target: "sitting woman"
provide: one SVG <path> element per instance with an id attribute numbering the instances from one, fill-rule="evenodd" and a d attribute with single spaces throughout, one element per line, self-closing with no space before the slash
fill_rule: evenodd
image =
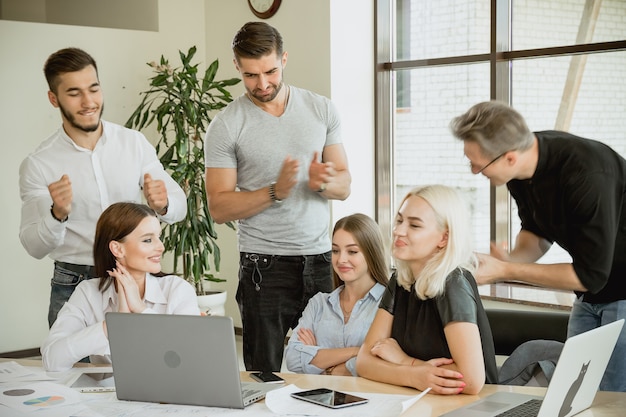
<path id="1" fill-rule="evenodd" d="M 354 214 L 338 220 L 335 225 L 332 237 L 332 261 L 334 282 L 336 289 L 330 293 L 318 293 L 308 302 L 297 327 L 293 330 L 285 353 L 287 368 L 291 371 L 301 373 L 344 375 L 356 375 L 355 364 L 357 354 L 375 314 L 388 280 L 389 270 L 381 232 L 376 222 L 366 215 Z"/>
<path id="2" fill-rule="evenodd" d="M 449 187 L 434 185 L 415 189 L 403 199 L 395 220 L 392 252 L 398 270 L 391 278 L 375 317 L 357 358 L 357 372 L 368 379 L 424 390 L 428 388 L 439 394 L 477 394 L 485 383 L 497 383 L 497 372 L 492 334 L 472 273 L 477 265 L 471 247 L 469 210 L 455 191 Z"/>
<path id="3" fill-rule="evenodd" d="M 193 286 L 178 276 L 162 274 L 160 261 L 164 248 L 160 240 L 161 226 L 154 210 L 145 205 L 132 203 L 116 203 L 107 208 L 101 215 L 96 227 L 93 253 L 96 273 L 102 278 L 82 281 L 62 308 L 41 349 L 44 368 L 49 371 L 67 370 L 84 357 L 89 357 L 92 363 L 110 363 L 110 353 L 105 318 L 106 312 L 179 314 L 200 315 Z"/>

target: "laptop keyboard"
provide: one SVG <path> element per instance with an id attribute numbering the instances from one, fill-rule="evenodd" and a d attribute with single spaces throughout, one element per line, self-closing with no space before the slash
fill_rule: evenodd
<path id="1" fill-rule="evenodd" d="M 528 401 L 517 406 L 502 413 L 497 415 L 496 417 L 537 417 L 538 413 L 541 406 L 542 400 L 536 399 L 532 399 Z"/>

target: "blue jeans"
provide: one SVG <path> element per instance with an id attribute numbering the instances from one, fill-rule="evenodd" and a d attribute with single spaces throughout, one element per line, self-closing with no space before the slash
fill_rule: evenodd
<path id="1" fill-rule="evenodd" d="M 580 298 L 574 301 L 568 327 L 568 337 L 570 337 L 626 317 L 626 300 L 622 300 L 603 304 L 594 304 L 583 302 Z M 605 391 L 615 391 L 626 392 L 626 325 L 621 332 L 614 350 L 600 385 L 600 390 Z"/>
<path id="2" fill-rule="evenodd" d="M 332 292 L 331 251 L 318 255 L 296 256 L 285 256 L 244 253 L 240 254 L 239 282 L 236 297 L 241 315 L 243 327 L 243 357 L 246 370 L 269 371 L 279 372 L 282 364 L 285 338 L 289 329 L 296 326 L 303 310 L 310 298 L 318 292 Z"/>
<path id="3" fill-rule="evenodd" d="M 51 291 L 48 318 L 49 326 L 52 327 L 52 325 L 56 320 L 58 313 L 65 303 L 70 297 L 79 283 L 84 280 L 94 278 L 87 271 L 92 267 L 85 267 L 84 266 L 84 271 L 79 271 L 83 268 L 74 268 L 76 271 L 61 267 L 55 261 L 55 266 L 53 278 L 51 280 Z M 80 267 L 78 264 L 76 267 Z"/>

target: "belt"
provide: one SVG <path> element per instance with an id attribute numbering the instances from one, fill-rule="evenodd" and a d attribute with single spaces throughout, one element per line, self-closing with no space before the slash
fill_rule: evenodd
<path id="1" fill-rule="evenodd" d="M 95 267 L 88 265 L 81 265 L 63 262 L 55 261 L 55 265 L 61 268 L 80 274 L 84 275 L 89 278 L 96 278 L 95 271 Z"/>

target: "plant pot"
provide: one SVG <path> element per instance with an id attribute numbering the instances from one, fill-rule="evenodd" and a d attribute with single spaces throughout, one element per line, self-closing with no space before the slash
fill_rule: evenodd
<path id="1" fill-rule="evenodd" d="M 211 290 L 213 291 L 206 291 L 204 295 L 197 295 L 198 304 L 200 311 L 205 313 L 211 316 L 225 316 L 225 304 L 227 297 L 227 290 L 221 290 L 217 291 Z"/>

